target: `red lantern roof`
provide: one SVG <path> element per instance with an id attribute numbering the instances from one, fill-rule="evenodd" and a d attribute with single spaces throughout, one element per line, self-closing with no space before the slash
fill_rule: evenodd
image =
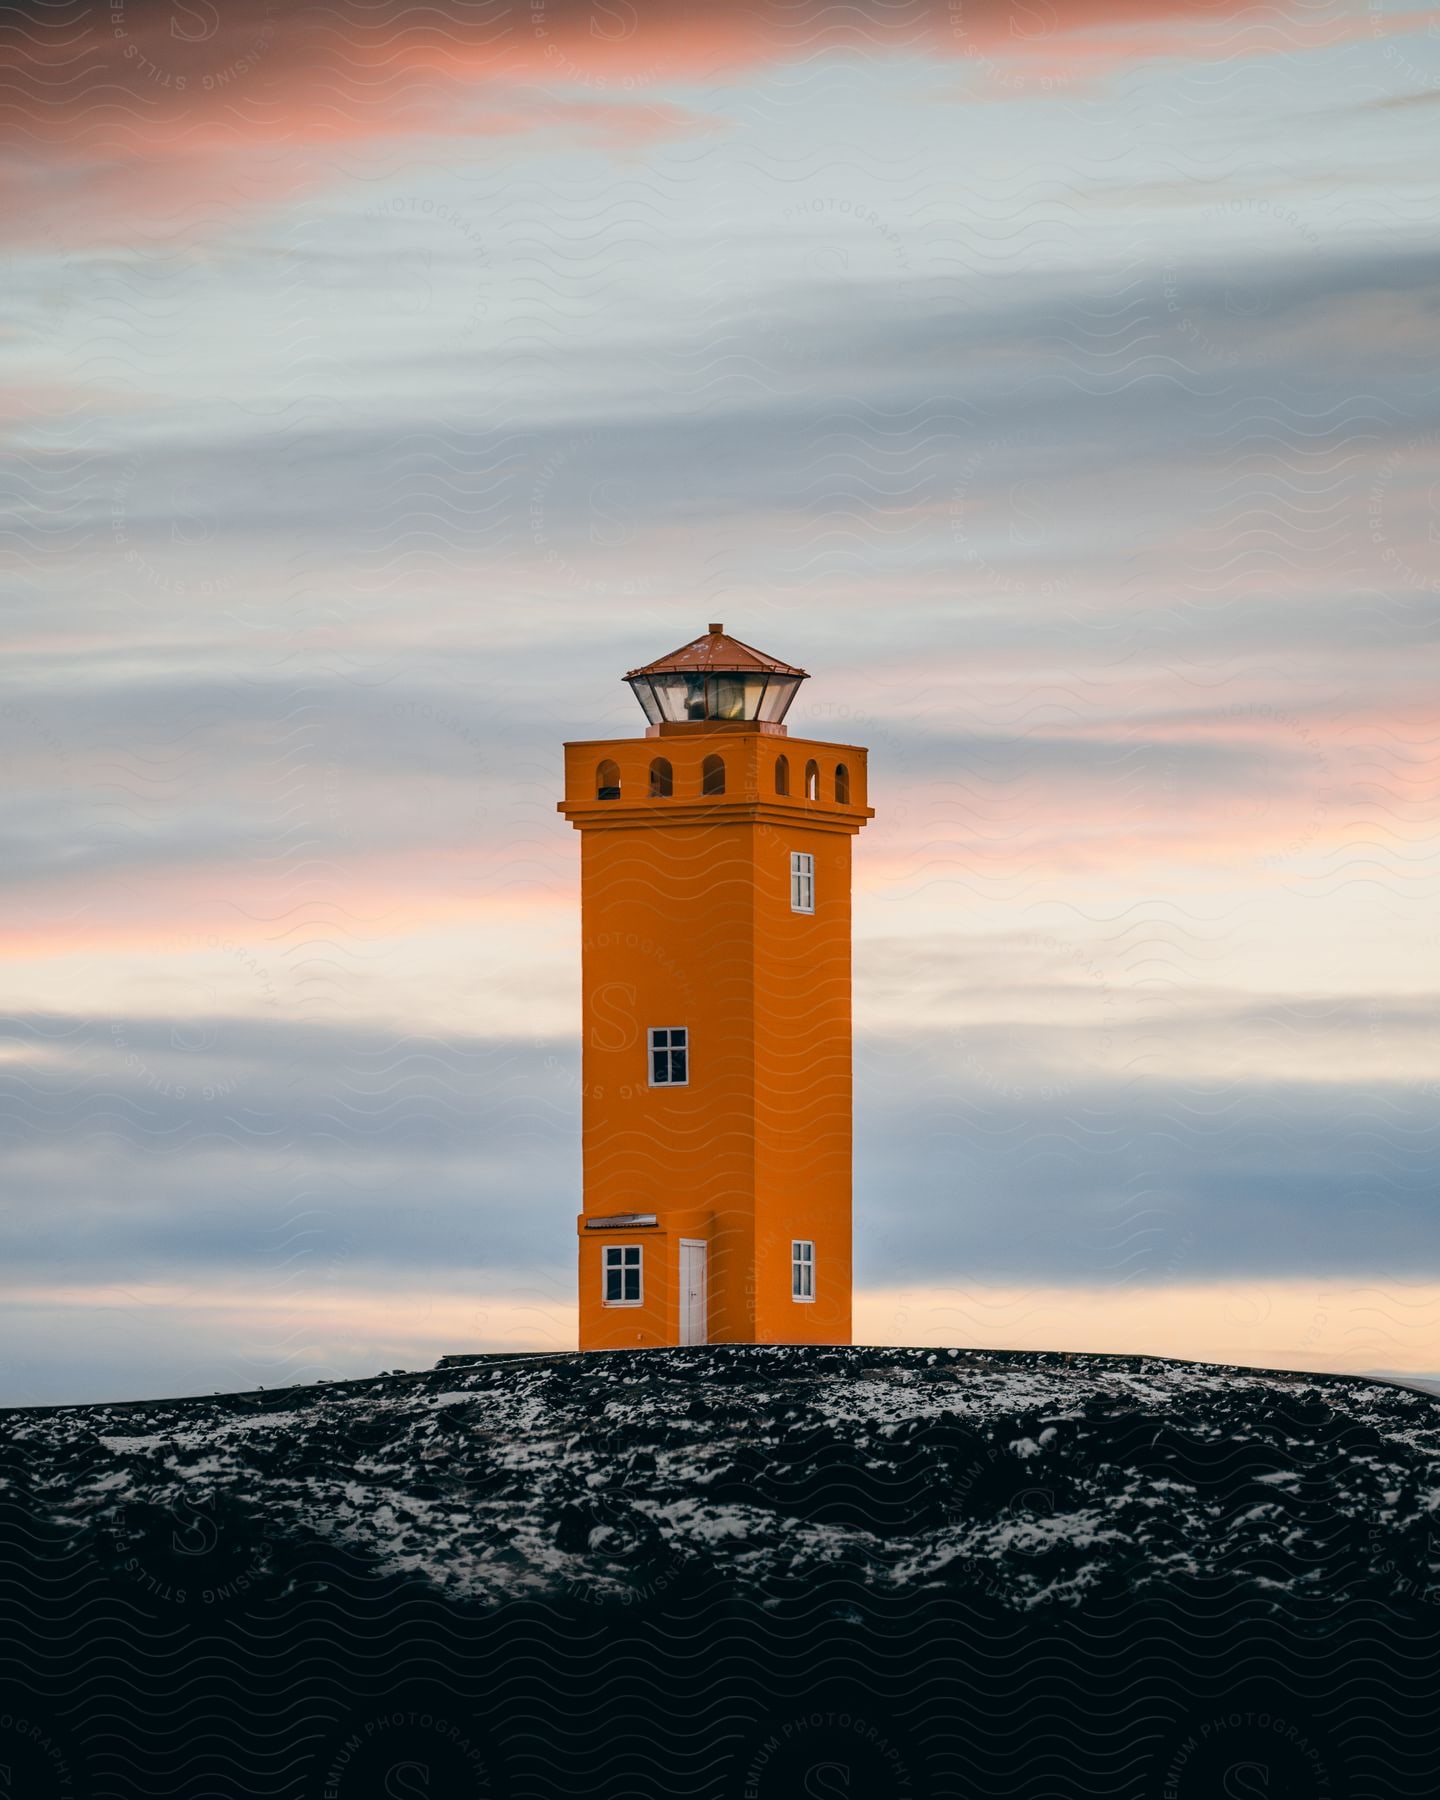
<path id="1" fill-rule="evenodd" d="M 724 633 L 723 623 L 710 623 L 706 634 L 647 664 L 627 672 L 624 679 L 664 673 L 700 674 L 726 672 L 761 672 L 805 678 L 807 671 L 769 656 Z"/>

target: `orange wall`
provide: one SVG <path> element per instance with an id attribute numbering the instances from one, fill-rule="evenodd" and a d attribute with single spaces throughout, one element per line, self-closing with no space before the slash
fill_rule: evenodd
<path id="1" fill-rule="evenodd" d="M 850 835 L 788 828 L 759 827 L 757 850 L 765 878 L 756 882 L 756 962 L 765 1023 L 756 1040 L 756 1097 L 757 1341 L 851 1342 L 852 1097 Z M 817 1244 L 816 1300 L 811 1306 L 790 1299 L 791 1238 L 813 1238 Z M 809 851 L 815 858 L 816 911 L 811 917 L 789 910 L 789 851 Z"/>
<path id="2" fill-rule="evenodd" d="M 632 1231 L 585 1232 L 582 1219 L 579 1242 L 580 1349 L 618 1349 L 654 1347 L 678 1342 L 677 1294 L 678 1236 L 703 1236 L 702 1232 L 650 1228 Z M 644 1250 L 644 1305 L 640 1308 L 607 1306 L 602 1303 L 603 1247 L 607 1244 L 641 1244 Z"/>
<path id="3" fill-rule="evenodd" d="M 733 728 L 566 746 L 566 814 L 581 829 L 584 1211 L 580 1223 L 580 1340 L 582 1349 L 673 1343 L 678 1339 L 678 1241 L 683 1235 L 709 1241 L 710 1341 L 850 1341 L 850 838 L 866 819 L 864 751 Z M 601 1303 L 601 1250 L 606 1242 L 644 1245 L 646 1300 L 640 1309 Z M 646 1028 L 676 1024 L 690 1031 L 690 1084 L 674 1089 L 648 1086 Z M 817 1302 L 803 1305 L 790 1299 L 791 1237 L 815 1239 Z M 773 760 L 787 754 L 795 791 L 812 754 L 824 772 L 819 804 L 773 794 Z M 815 855 L 817 903 L 814 916 L 790 911 L 789 854 L 794 849 Z M 663 1230 L 584 1231 L 585 1216 L 656 1212 Z M 701 796 L 701 761 L 714 751 L 727 758 L 725 796 Z M 649 798 L 647 772 L 658 754 L 674 768 L 674 798 Z M 621 769 L 621 799 L 596 801 L 596 767 L 607 758 Z M 841 759 L 851 772 L 851 804 L 834 803 L 832 770 Z"/>

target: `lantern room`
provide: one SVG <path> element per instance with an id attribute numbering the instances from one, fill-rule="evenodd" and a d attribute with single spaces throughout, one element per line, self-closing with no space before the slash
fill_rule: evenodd
<path id="1" fill-rule="evenodd" d="M 651 728 L 649 735 L 658 735 L 663 726 L 737 724 L 780 727 L 807 671 L 768 656 L 725 634 L 723 623 L 709 623 L 706 634 L 666 656 L 627 673 L 624 677 L 639 701 Z"/>

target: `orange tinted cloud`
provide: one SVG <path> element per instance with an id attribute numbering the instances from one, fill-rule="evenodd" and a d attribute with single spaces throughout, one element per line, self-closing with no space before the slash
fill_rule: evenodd
<path id="1" fill-rule="evenodd" d="M 1423 1374 L 1436 1371 L 1440 1284 L 1356 1279 L 1352 1281 L 1270 1280 L 1120 1288 L 1054 1287 L 1008 1288 L 978 1284 L 963 1288 L 861 1289 L 855 1296 L 855 1342 L 877 1344 L 965 1345 L 999 1349 L 1045 1348 L 1080 1353 L 1126 1353 L 1265 1367 L 1355 1373 L 1376 1369 Z"/>
<path id="2" fill-rule="evenodd" d="M 289 882 L 252 864 L 214 863 L 181 875 L 167 865 L 153 882 L 139 882 L 132 871 L 39 883 L 25 891 L 23 908 L 11 897 L 8 920 L 0 930 L 0 961 L 134 953 L 182 955 L 242 938 L 249 944 L 285 944 L 295 936 L 329 930 L 334 937 L 358 942 L 414 936 L 455 922 L 476 933 L 514 928 L 550 914 L 568 920 L 574 901 L 568 889 L 531 885 L 521 873 L 506 881 L 503 863 L 481 852 L 449 855 L 408 850 L 403 857 L 378 854 L 329 860 L 320 880 Z"/>
<path id="3" fill-rule="evenodd" d="M 1435 1283 L 1252 1281 L 1144 1288 L 860 1288 L 855 1295 L 856 1343 L 1155 1355 L 1258 1367 L 1360 1373 L 1379 1369 L 1434 1376 L 1440 1289 Z M 34 1315 L 37 1333 L 54 1320 L 97 1320 L 119 1350 L 130 1340 L 172 1341 L 182 1364 L 197 1342 L 226 1348 L 237 1361 L 236 1383 L 329 1375 L 361 1375 L 383 1366 L 425 1368 L 452 1350 L 569 1350 L 575 1342 L 575 1312 L 568 1282 L 481 1271 L 455 1287 L 370 1278 L 359 1268 L 338 1289 L 331 1279 L 276 1284 L 218 1277 L 212 1270 L 192 1288 L 171 1284 L 14 1284 L 3 1292 L 7 1307 Z M 114 1397 L 101 1376 L 94 1397 Z"/>
<path id="4" fill-rule="evenodd" d="M 303 9 L 286 1 L 116 0 L 79 18 L 67 11 L 0 29 L 0 139 L 18 153 L 7 196 L 11 235 L 30 241 L 121 236 L 139 218 L 202 230 L 228 211 L 268 204 L 332 173 L 335 149 L 430 135 L 576 134 L 582 141 L 625 144 L 715 128 L 714 121 L 648 95 L 666 84 L 713 82 L 783 60 L 804 60 L 835 47 L 955 58 L 1111 59 L 1187 46 L 1168 29 L 1187 18 L 1224 18 L 1239 1 L 1178 5 L 1175 0 L 915 0 L 899 7 L 798 9 L 779 0 L 682 6 L 650 0 L 528 0 L 497 20 L 399 4 Z"/>

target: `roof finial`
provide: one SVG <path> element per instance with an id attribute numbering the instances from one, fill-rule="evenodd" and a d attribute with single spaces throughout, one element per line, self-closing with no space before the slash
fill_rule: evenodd
<path id="1" fill-rule="evenodd" d="M 724 630 L 723 623 L 711 622 L 708 626 L 709 633 L 714 634 L 723 634 Z"/>

